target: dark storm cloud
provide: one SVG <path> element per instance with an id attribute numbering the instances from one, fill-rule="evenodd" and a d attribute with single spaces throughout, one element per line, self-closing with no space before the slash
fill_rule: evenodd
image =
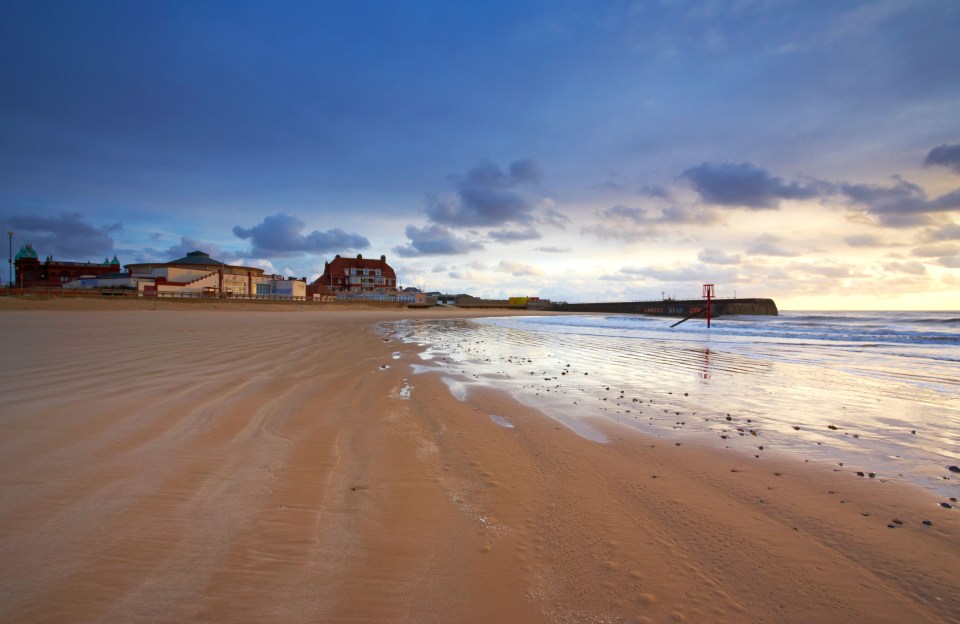
<path id="1" fill-rule="evenodd" d="M 234 225 L 233 232 L 238 238 L 252 240 L 251 256 L 265 258 L 297 255 L 303 253 L 322 254 L 347 249 L 363 250 L 370 246 L 368 239 L 358 234 L 347 233 L 338 228 L 322 232 L 315 230 L 306 235 L 301 234 L 306 224 L 297 217 L 281 213 L 266 217 L 261 224 L 248 228 Z"/>
<path id="2" fill-rule="evenodd" d="M 497 242 L 506 243 L 534 240 L 540 239 L 542 236 L 535 228 L 527 228 L 523 230 L 505 230 L 492 231 L 488 233 L 489 237 Z"/>
<path id="3" fill-rule="evenodd" d="M 840 183 L 836 188 L 841 195 L 847 198 L 851 204 L 862 207 L 867 213 L 877 218 L 881 224 L 894 227 L 910 227 L 931 224 L 931 215 L 960 209 L 960 189 L 951 192 L 931 200 L 920 186 L 895 176 L 895 184 L 886 187 L 872 184 L 862 184 Z"/>
<path id="4" fill-rule="evenodd" d="M 8 229 L 14 232 L 16 240 L 22 243 L 31 242 L 35 251 L 42 257 L 49 255 L 62 258 L 71 258 L 79 260 L 92 260 L 99 256 L 113 253 L 115 240 L 110 235 L 123 229 L 120 222 L 99 227 L 85 221 L 81 215 L 76 213 L 62 213 L 56 216 L 12 215 L 2 219 Z"/>
<path id="5" fill-rule="evenodd" d="M 511 222 L 524 224 L 531 222 L 533 205 L 521 188 L 537 183 L 541 177 L 539 166 L 529 158 L 512 162 L 505 173 L 497 164 L 487 160 L 482 161 L 468 171 L 465 176 L 456 179 L 456 197 L 442 199 L 432 198 L 427 208 L 428 217 L 437 224 L 456 227 L 489 226 L 500 226 Z"/>
<path id="6" fill-rule="evenodd" d="M 960 144 L 950 145 L 945 144 L 934 148 L 929 152 L 924 162 L 925 166 L 938 165 L 949 168 L 960 174 Z"/>
<path id="7" fill-rule="evenodd" d="M 394 247 L 393 251 L 402 257 L 412 257 L 436 255 L 460 255 L 485 248 L 481 243 L 456 236 L 447 227 L 433 224 L 420 229 L 410 224 L 405 231 L 406 235 L 410 241 L 410 245 Z"/>
<path id="8" fill-rule="evenodd" d="M 820 185 L 816 183 L 803 184 L 795 182 L 786 183 L 782 178 L 771 175 L 767 170 L 745 162 L 740 164 L 726 163 L 718 164 L 706 163 L 687 169 L 681 177 L 688 179 L 694 189 L 706 203 L 718 205 L 742 207 L 750 209 L 778 209 L 781 200 L 794 199 L 808 199 L 818 196 L 820 192 Z"/>

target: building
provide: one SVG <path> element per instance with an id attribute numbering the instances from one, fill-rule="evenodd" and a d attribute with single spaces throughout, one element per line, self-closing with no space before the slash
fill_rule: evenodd
<path id="1" fill-rule="evenodd" d="M 136 279 L 138 292 L 145 296 L 197 296 L 253 298 L 281 298 L 304 299 L 306 295 L 306 279 L 287 278 L 277 275 L 265 275 L 264 269 L 226 264 L 201 251 L 192 251 L 182 258 L 165 263 L 139 263 L 126 265 L 127 272 Z"/>
<path id="2" fill-rule="evenodd" d="M 115 255 L 112 260 L 107 257 L 103 263 L 55 261 L 51 255 L 41 262 L 31 243 L 27 242 L 15 256 L 15 285 L 22 288 L 62 288 L 69 283 L 82 279 L 87 279 L 119 274 L 121 270 L 120 262 Z"/>
<path id="3" fill-rule="evenodd" d="M 425 303 L 425 297 L 420 293 L 403 292 L 398 287 L 395 271 L 387 264 L 385 255 L 381 255 L 380 260 L 365 259 L 359 254 L 354 258 L 345 258 L 338 255 L 333 260 L 325 263 L 323 274 L 307 287 L 307 296 L 314 299 L 380 301 L 415 303 Z"/>

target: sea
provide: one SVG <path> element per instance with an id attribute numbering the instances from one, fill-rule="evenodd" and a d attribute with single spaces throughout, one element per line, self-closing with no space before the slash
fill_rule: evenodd
<path id="1" fill-rule="evenodd" d="M 774 454 L 833 464 L 865 478 L 906 480 L 946 496 L 960 496 L 960 474 L 949 469 L 960 464 L 960 312 L 785 312 L 777 316 L 742 316 L 713 318 L 709 329 L 701 318 L 674 326 L 678 319 L 637 315 L 577 314 L 393 322 L 385 331 L 421 348 L 415 374 L 440 374 L 458 400 L 469 401 L 471 389 L 481 386 L 499 388 L 600 445 L 608 441 L 610 432 L 624 426 L 671 441 L 694 441 L 721 446 L 762 458 Z M 493 422 L 504 427 L 520 426 L 507 414 L 488 414 Z"/>

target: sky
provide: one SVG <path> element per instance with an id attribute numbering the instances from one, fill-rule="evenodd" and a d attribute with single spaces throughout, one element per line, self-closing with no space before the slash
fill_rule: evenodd
<path id="1" fill-rule="evenodd" d="M 13 254 L 28 240 L 41 257 L 90 262 L 117 255 L 122 263 L 173 260 L 196 248 L 226 262 L 314 280 L 334 255 L 386 256 L 402 286 L 496 298 L 525 295 L 574 302 L 700 297 L 703 283 L 715 283 L 717 297 L 773 297 L 781 309 L 960 310 L 960 3 L 953 0 L 799 1 L 376 1 L 33 1 L 6 3 L 0 23 L 0 228 L 13 232 Z"/>

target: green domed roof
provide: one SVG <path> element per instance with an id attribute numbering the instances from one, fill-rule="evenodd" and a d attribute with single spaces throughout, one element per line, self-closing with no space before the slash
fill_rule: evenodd
<path id="1" fill-rule="evenodd" d="M 32 247 L 32 243 L 29 242 L 24 245 L 16 255 L 14 260 L 27 259 L 38 259 L 38 255 Z"/>

